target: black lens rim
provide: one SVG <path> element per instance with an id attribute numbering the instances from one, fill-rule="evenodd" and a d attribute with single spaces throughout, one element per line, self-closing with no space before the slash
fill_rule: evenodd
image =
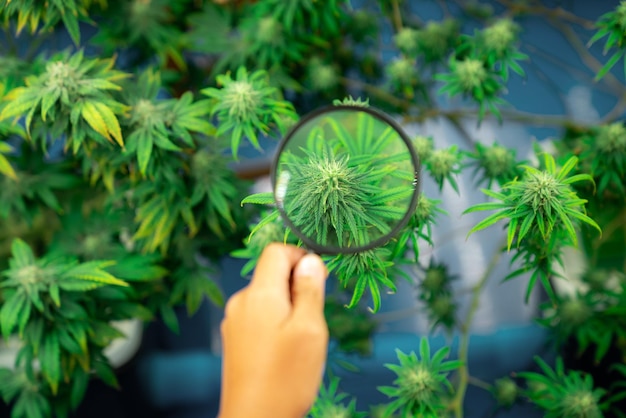
<path id="1" fill-rule="evenodd" d="M 364 246 L 342 248 L 321 245 L 307 237 L 291 222 L 281 205 L 275 204 L 284 223 L 302 242 L 307 248 L 320 255 L 352 254 L 367 251 L 385 245 L 405 227 L 415 212 L 421 187 L 421 163 L 409 137 L 396 120 L 380 110 L 369 107 L 345 105 L 329 105 L 317 109 L 303 116 L 289 131 L 283 138 L 276 149 L 270 172 L 272 187 L 275 202 L 279 202 L 276 195 L 276 177 L 281 154 L 295 133 L 312 119 L 324 114 L 339 111 L 365 112 L 387 124 L 397 132 L 408 148 L 415 170 L 415 186 L 409 207 L 405 215 L 389 233 L 376 239 Z"/>

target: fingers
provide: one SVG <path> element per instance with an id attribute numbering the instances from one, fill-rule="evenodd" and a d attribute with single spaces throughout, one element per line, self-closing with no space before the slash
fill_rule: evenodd
<path id="1" fill-rule="evenodd" d="M 250 286 L 259 289 L 276 290 L 285 291 L 288 297 L 289 287 L 289 282 L 293 268 L 300 259 L 306 254 L 305 250 L 294 246 L 275 243 L 272 243 L 265 248 L 256 266 L 252 281 Z"/>
<path id="2" fill-rule="evenodd" d="M 308 254 L 301 258 L 295 267 L 293 274 L 292 294 L 293 306 L 293 318 L 302 317 L 308 318 L 323 316 L 325 293 L 325 285 L 328 272 L 326 267 L 320 257 L 314 254 Z"/>

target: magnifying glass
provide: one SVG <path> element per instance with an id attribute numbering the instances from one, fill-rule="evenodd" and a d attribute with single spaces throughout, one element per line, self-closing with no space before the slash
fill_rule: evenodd
<path id="1" fill-rule="evenodd" d="M 276 205 L 286 226 L 311 250 L 321 255 L 351 254 L 365 251 L 385 244 L 407 224 L 415 210 L 419 191 L 420 162 L 408 136 L 392 118 L 380 111 L 365 107 L 339 105 L 325 107 L 304 116 L 280 142 L 272 167 L 271 177 Z"/>

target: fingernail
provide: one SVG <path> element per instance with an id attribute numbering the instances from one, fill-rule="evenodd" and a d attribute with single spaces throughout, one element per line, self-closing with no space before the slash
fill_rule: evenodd
<path id="1" fill-rule="evenodd" d="M 323 262 L 320 257 L 314 254 L 307 254 L 299 261 L 294 270 L 294 278 L 303 277 L 309 277 L 322 282 L 326 279 L 327 271 L 325 266 Z"/>

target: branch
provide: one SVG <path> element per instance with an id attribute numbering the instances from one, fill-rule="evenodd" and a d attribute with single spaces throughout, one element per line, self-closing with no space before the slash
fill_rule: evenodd
<path id="1" fill-rule="evenodd" d="M 529 54 L 539 56 L 551 63 L 561 68 L 566 71 L 579 81 L 585 83 L 592 85 L 599 90 L 611 94 L 615 94 L 615 89 L 603 84 L 599 84 L 594 81 L 593 76 L 554 57 L 552 53 L 526 41 L 523 43 L 523 48 L 528 50 Z"/>
<path id="2" fill-rule="evenodd" d="M 403 26 L 402 19 L 402 15 L 399 7 L 398 0 L 391 0 L 392 7 L 393 11 L 392 10 L 393 15 L 392 15 L 394 27 L 395 27 L 395 31 L 398 32 L 402 30 Z"/>
<path id="3" fill-rule="evenodd" d="M 458 359 L 463 363 L 459 371 L 459 380 L 455 396 L 448 407 L 453 411 L 456 418 L 463 418 L 463 406 L 467 387 L 470 381 L 469 368 L 468 364 L 469 352 L 470 327 L 480 304 L 480 296 L 488 280 L 499 261 L 503 253 L 502 251 L 497 251 L 492 258 L 483 275 L 473 289 L 470 307 L 466 317 L 466 321 L 459 326 L 461 332 Z"/>
<path id="4" fill-rule="evenodd" d="M 592 55 L 573 30 L 568 26 L 554 19 L 549 22 L 561 32 L 566 39 L 572 46 L 579 55 L 581 59 L 589 69 L 591 69 L 596 74 L 602 69 L 603 65 Z M 611 72 L 607 73 L 603 79 L 610 87 L 616 91 L 623 92 L 626 90 L 626 86 L 617 79 Z"/>
<path id="5" fill-rule="evenodd" d="M 505 6 L 510 10 L 512 14 L 530 14 L 542 16 L 549 19 L 561 19 L 578 25 L 586 29 L 591 30 L 595 28 L 595 22 L 591 20 L 581 17 L 560 7 L 554 8 L 550 8 L 545 6 L 540 3 L 534 4 L 520 3 L 509 0 L 496 0 L 501 4 Z"/>

